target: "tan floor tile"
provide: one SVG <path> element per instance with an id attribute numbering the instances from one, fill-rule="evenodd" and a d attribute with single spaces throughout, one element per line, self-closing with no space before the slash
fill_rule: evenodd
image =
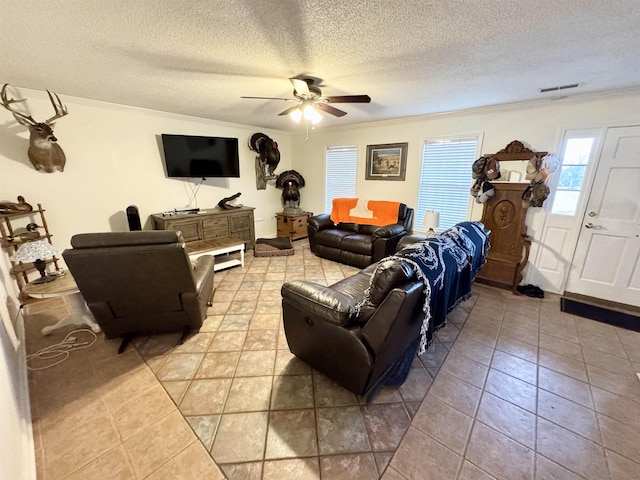
<path id="1" fill-rule="evenodd" d="M 640 384 L 636 375 L 628 372 L 616 373 L 604 370 L 598 367 L 587 365 L 587 372 L 590 383 L 600 388 L 626 397 L 632 399 L 640 398 Z"/>
<path id="2" fill-rule="evenodd" d="M 542 366 L 554 371 L 567 375 L 584 382 L 588 381 L 586 366 L 583 361 L 579 361 L 541 348 L 539 351 L 539 366 Z"/>
<path id="3" fill-rule="evenodd" d="M 371 451 L 371 447 L 366 430 L 362 413 L 360 407 L 332 407 L 330 408 L 322 408 L 316 409 L 316 417 L 318 433 L 319 449 L 321 455 L 341 453 L 354 453 L 367 452 Z"/>
<path id="4" fill-rule="evenodd" d="M 603 447 L 546 420 L 539 418 L 537 433 L 537 451 L 542 455 L 574 472 L 587 478 L 607 478 L 608 474 Z"/>
<path id="5" fill-rule="evenodd" d="M 270 406 L 271 410 L 313 408 L 314 405 L 312 375 L 289 375 L 287 376 L 274 376 Z"/>
<path id="6" fill-rule="evenodd" d="M 626 457 L 640 464 L 640 442 L 638 442 L 638 431 L 637 427 L 623 423 L 602 414 L 597 414 L 604 441 L 604 445 L 607 449 Z"/>
<path id="7" fill-rule="evenodd" d="M 331 407 L 357 405 L 358 401 L 356 395 L 334 382 L 327 377 L 321 374 L 313 374 L 314 400 L 315 407 Z"/>
<path id="8" fill-rule="evenodd" d="M 253 329 L 264 330 L 271 330 L 276 329 L 279 327 L 282 320 L 280 315 L 271 313 L 272 314 L 257 314 L 253 315 L 249 328 L 253 330 Z"/>
<path id="9" fill-rule="evenodd" d="M 251 462 L 232 464 L 234 463 L 219 465 L 221 470 L 222 470 L 229 480 L 262 480 L 262 472 L 263 462 Z"/>
<path id="10" fill-rule="evenodd" d="M 424 368 L 411 368 L 407 377 L 403 384 L 399 386 L 398 390 L 403 400 L 407 402 L 414 401 L 421 401 L 426 394 L 432 382 L 431 377 Z"/>
<path id="11" fill-rule="evenodd" d="M 396 469 L 391 466 L 389 466 L 384 472 L 383 476 L 380 478 L 383 480 L 406 480 L 406 477 L 400 474 Z"/>
<path id="12" fill-rule="evenodd" d="M 263 480 L 281 480 L 285 478 L 288 480 L 320 480 L 320 471 L 318 457 L 311 458 L 289 459 L 281 460 L 265 461 L 263 467 Z"/>
<path id="13" fill-rule="evenodd" d="M 482 390 L 457 378 L 442 372 L 435 379 L 429 391 L 429 394 L 468 415 L 474 416 L 479 401 Z"/>
<path id="14" fill-rule="evenodd" d="M 217 332 L 209 348 L 209 352 L 230 351 L 241 351 L 246 337 L 246 332 L 242 331 L 237 332 Z"/>
<path id="15" fill-rule="evenodd" d="M 278 375 L 286 375 L 309 374 L 311 373 L 311 367 L 303 361 L 299 359 L 287 349 L 281 349 L 279 345 L 276 354 L 275 366 L 273 374 Z"/>
<path id="16" fill-rule="evenodd" d="M 270 412 L 265 454 L 265 459 L 276 459 L 314 456 L 318 456 L 318 447 L 315 416 L 313 408 L 303 410 L 291 410 Z"/>
<path id="17" fill-rule="evenodd" d="M 477 387 L 483 387 L 488 370 L 487 366 L 451 352 L 447 357 L 441 368 L 440 372 L 445 372 L 469 383 Z"/>
<path id="18" fill-rule="evenodd" d="M 216 432 L 220 421 L 221 415 L 204 415 L 202 416 L 186 416 L 185 419 L 192 429 L 198 438 L 200 440 L 207 450 L 210 450 Z"/>
<path id="19" fill-rule="evenodd" d="M 479 422 L 475 422 L 471 435 L 466 455 L 468 460 L 500 480 L 532 479 L 534 468 L 534 454 L 532 450 L 514 441 Z"/>
<path id="20" fill-rule="evenodd" d="M 103 455 L 92 461 L 75 472 L 66 478 L 66 480 L 103 480 L 108 477 L 111 480 L 135 480 L 136 476 L 130 461 L 123 446 L 118 445 Z M 48 478 L 43 475 L 37 478 Z"/>
<path id="21" fill-rule="evenodd" d="M 235 371 L 235 377 L 258 376 L 273 375 L 276 351 L 274 348 L 270 350 L 261 350 L 249 351 L 245 350 L 240 354 Z"/>
<path id="22" fill-rule="evenodd" d="M 529 448 L 534 448 L 535 440 L 536 419 L 535 415 L 511 403 L 489 393 L 485 392 L 482 397 L 476 419 Z"/>
<path id="23" fill-rule="evenodd" d="M 240 352 L 212 352 L 204 354 L 204 356 L 194 376 L 195 379 L 214 378 L 228 378 L 233 377 L 236 370 L 236 366 L 240 357 Z"/>
<path id="24" fill-rule="evenodd" d="M 173 401 L 175 405 L 178 405 L 181 401 L 191 381 L 171 381 L 169 382 L 162 382 L 162 385 L 165 389 Z"/>
<path id="25" fill-rule="evenodd" d="M 222 413 L 232 381 L 231 379 L 205 379 L 192 381 L 179 405 L 179 409 L 183 415 L 209 415 Z"/>
<path id="26" fill-rule="evenodd" d="M 626 398 L 592 386 L 592 393 L 596 410 L 597 411 L 629 425 L 634 425 L 640 429 L 640 398 L 632 399 Z"/>
<path id="27" fill-rule="evenodd" d="M 536 480 L 580 480 L 584 477 L 581 477 L 552 461 L 538 454 L 536 456 Z"/>
<path id="28" fill-rule="evenodd" d="M 63 478 L 90 462 L 98 458 L 119 444 L 120 438 L 109 414 L 102 413 L 97 415 L 90 421 L 73 429 L 58 429 L 52 428 L 44 433 L 43 443 L 46 449 L 45 456 L 45 469 L 47 473 L 47 479 L 56 479 Z"/>
<path id="29" fill-rule="evenodd" d="M 461 355 L 484 365 L 490 365 L 490 364 L 494 349 L 486 346 L 482 344 L 467 340 L 457 339 L 452 348 L 451 352 Z"/>
<path id="30" fill-rule="evenodd" d="M 491 367 L 528 383 L 535 385 L 537 382 L 537 365 L 510 354 L 497 350 L 496 349 L 492 360 Z"/>
<path id="31" fill-rule="evenodd" d="M 423 480 L 427 471 L 431 480 L 449 480 L 455 477 L 462 459 L 459 455 L 437 442 L 429 436 L 410 426 L 398 450 L 391 461 L 390 466 L 410 480 Z M 394 478 L 385 476 L 384 478 Z"/>
<path id="32" fill-rule="evenodd" d="M 457 453 L 463 455 L 471 429 L 473 418 L 459 411 L 428 394 L 412 420 L 411 425 L 434 438 Z"/>
<path id="33" fill-rule="evenodd" d="M 379 477 L 374 458 L 372 454 L 352 454 L 348 455 L 340 455 L 320 457 L 320 463 L 321 477 L 324 479 L 343 480 L 364 479 L 374 479 Z"/>
<path id="34" fill-rule="evenodd" d="M 211 453 L 216 463 L 221 464 L 262 460 L 265 446 L 268 418 L 268 412 L 251 412 L 245 413 L 223 414 L 212 446 Z"/>
<path id="35" fill-rule="evenodd" d="M 593 403 L 590 390 L 589 385 L 573 378 L 542 367 L 539 370 L 539 387 L 543 389 L 585 406 L 589 408 L 593 408 Z"/>
<path id="36" fill-rule="evenodd" d="M 612 480 L 637 480 L 640 476 L 640 464 L 619 455 L 609 450 L 606 450 L 606 455 L 611 475 Z"/>
<path id="37" fill-rule="evenodd" d="M 468 461 L 466 459 L 463 463 L 458 480 L 494 480 L 495 478 L 482 470 Z"/>
<path id="38" fill-rule="evenodd" d="M 561 355 L 569 357 L 575 360 L 583 361 L 583 357 L 582 350 L 579 344 L 566 341 L 552 336 L 547 335 L 540 333 L 539 347 Z"/>
<path id="39" fill-rule="evenodd" d="M 160 381 L 187 380 L 192 379 L 201 362 L 204 357 L 204 353 L 171 353 L 168 357 L 158 372 L 157 371 L 157 376 Z"/>
<path id="40" fill-rule="evenodd" d="M 485 391 L 489 392 L 522 408 L 532 413 L 536 413 L 536 394 L 537 390 L 535 386 L 494 369 L 490 369 L 485 387 Z"/>
<path id="41" fill-rule="evenodd" d="M 190 335 L 185 339 L 183 343 L 175 346 L 172 353 L 187 353 L 206 352 L 215 334 L 208 332 L 199 332 Z"/>
<path id="42" fill-rule="evenodd" d="M 380 474 L 385 471 L 395 451 L 393 452 L 374 452 L 373 454 L 377 469 Z"/>
<path id="43" fill-rule="evenodd" d="M 596 443 L 601 443 L 602 441 L 595 412 L 591 409 L 575 403 L 562 397 L 553 394 L 544 390 L 540 390 L 538 394 L 538 415 L 550 421 L 584 437 Z"/>
<path id="44" fill-rule="evenodd" d="M 159 421 L 134 435 L 123 443 L 137 476 L 143 478 L 150 474 L 196 440 L 195 435 L 179 412 L 175 411 Z M 166 435 L 166 432 L 171 432 L 171 435 Z"/>
<path id="45" fill-rule="evenodd" d="M 363 410 L 365 426 L 367 430 L 369 441 L 374 452 L 388 451 L 396 449 L 411 422 L 411 419 L 402 403 L 388 404 L 371 405 Z"/>
<path id="46" fill-rule="evenodd" d="M 608 371 L 612 373 L 619 373 L 623 372 L 634 373 L 634 369 L 630 361 L 626 357 L 622 358 L 617 355 L 611 355 L 594 349 L 590 347 L 583 347 L 583 352 L 585 361 L 588 365 L 592 365 Z"/>
<path id="47" fill-rule="evenodd" d="M 268 410 L 271 395 L 273 378 L 272 376 L 263 376 L 259 377 L 239 377 L 233 379 L 224 409 L 225 413 L 257 411 Z"/>
<path id="48" fill-rule="evenodd" d="M 178 478 L 193 479 L 200 478 L 210 480 L 225 480 L 224 476 L 209 454 L 199 442 L 193 442 L 146 478 L 146 480 L 174 480 Z"/>
<path id="49" fill-rule="evenodd" d="M 252 314 L 244 314 L 228 314 L 224 315 L 223 319 L 218 329 L 219 332 L 234 331 L 247 331 L 251 322 Z"/>
<path id="50" fill-rule="evenodd" d="M 496 346 L 496 349 L 507 353 L 533 363 L 537 362 L 537 346 L 523 341 L 518 340 L 501 334 L 498 339 Z"/>
<path id="51" fill-rule="evenodd" d="M 112 411 L 113 419 L 122 440 L 129 438 L 141 430 L 154 423 L 175 410 L 175 405 L 165 391 L 158 383 L 146 391 L 138 395 L 134 396 L 117 408 Z"/>
<path id="52" fill-rule="evenodd" d="M 424 354 L 420 355 L 419 358 L 423 365 L 427 368 L 439 368 L 444 363 L 445 359 L 449 352 L 440 342 L 434 342 L 434 343 L 426 350 Z"/>

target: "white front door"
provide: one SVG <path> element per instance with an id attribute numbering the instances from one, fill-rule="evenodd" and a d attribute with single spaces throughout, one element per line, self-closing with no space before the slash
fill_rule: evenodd
<path id="1" fill-rule="evenodd" d="M 566 291 L 640 307 L 640 126 L 612 128 L 608 130 L 587 205 L 566 287 Z"/>

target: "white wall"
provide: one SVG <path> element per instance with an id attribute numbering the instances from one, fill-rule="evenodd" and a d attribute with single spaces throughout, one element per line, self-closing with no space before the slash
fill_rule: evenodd
<path id="1" fill-rule="evenodd" d="M 207 179 L 198 191 L 197 204 L 200 208 L 214 207 L 220 199 L 239 192 L 243 194 L 234 202 L 255 207 L 256 236 L 274 235 L 276 230 L 275 213 L 282 210 L 279 190 L 269 183 L 266 190 L 256 190 L 254 163 L 255 155 L 247 146 L 252 133 L 264 132 L 278 142 L 282 158 L 276 174 L 289 169 L 291 164 L 291 135 L 281 132 L 125 107 L 78 99 L 62 98 L 70 113 L 56 122 L 55 134 L 67 157 L 65 172 L 41 173 L 33 168 L 27 159 L 28 135 L 27 128 L 17 124 L 5 109 L 0 113 L 0 168 L 0 194 L 3 200 L 13 200 L 20 194 L 30 203 L 43 205 L 55 245 L 62 249 L 68 247 L 70 238 L 74 233 L 129 230 L 124 210 L 131 204 L 138 206 L 144 227 L 152 228 L 147 218 L 151 214 L 186 206 L 199 179 L 169 179 L 165 177 L 161 154 L 160 134 L 165 133 L 231 137 L 238 137 L 240 146 L 241 178 Z M 51 116 L 53 108 L 40 92 L 23 92 L 34 118 L 41 119 Z"/>
<path id="2" fill-rule="evenodd" d="M 593 128 L 640 124 L 640 92 L 621 95 L 559 100 L 544 103 L 516 105 L 410 118 L 323 130 L 319 128 L 311 132 L 308 141 L 302 136 L 296 136 L 293 141 L 294 167 L 308 179 L 303 195 L 303 208 L 316 213 L 321 213 L 324 207 L 324 153 L 327 146 L 354 144 L 358 147 L 357 197 L 368 199 L 385 199 L 403 202 L 414 208 L 417 203 L 423 143 L 428 138 L 479 134 L 483 136 L 482 153 L 495 153 L 514 140 L 519 140 L 534 151 L 559 152 L 564 129 Z M 409 142 L 405 182 L 398 181 L 365 180 L 366 146 L 372 144 L 398 143 Z M 548 206 L 548 201 L 544 208 L 530 208 L 527 215 L 528 234 L 534 238 L 529 265 L 525 273 L 525 282 L 530 282 L 537 269 L 538 250 L 545 247 L 539 240 Z M 481 219 L 482 206 L 472 202 L 471 219 Z M 415 218 L 415 227 L 420 230 L 422 219 Z"/>
<path id="3" fill-rule="evenodd" d="M 241 178 L 206 180 L 198 191 L 197 204 L 200 208 L 214 207 L 222 199 L 238 192 L 243 194 L 234 202 L 255 207 L 256 236 L 276 236 L 275 214 L 282 210 L 281 193 L 270 181 L 266 190 L 256 190 L 254 163 L 255 155 L 247 146 L 252 133 L 263 132 L 278 142 L 282 157 L 276 173 L 291 169 L 291 137 L 286 133 L 175 115 L 62 97 L 70 113 L 56 123 L 55 134 L 67 157 L 65 172 L 47 173 L 37 172 L 27 159 L 28 130 L 16 122 L 8 111 L 0 109 L 0 200 L 16 201 L 16 196 L 21 195 L 34 206 L 42 203 L 54 245 L 60 249 L 69 248 L 71 236 L 79 232 L 128 231 L 125 209 L 132 204 L 138 206 L 144 228 L 152 228 L 148 220 L 150 214 L 186 206 L 198 181 L 165 178 L 158 135 L 165 133 L 231 137 L 239 138 Z M 32 440 L 28 414 L 28 398 L 19 392 L 27 391 L 23 345 L 16 350 L 3 322 L 0 327 L 0 403 L 3 407 L 0 414 L 0 478 L 34 478 Z M 17 305 L 17 287 L 9 272 L 8 256 L 4 252 L 0 256 L 0 312 L 4 321 L 9 314 L 4 302 Z M 21 90 L 33 117 L 38 120 L 48 118 L 54 114 L 49 100 L 40 92 Z"/>

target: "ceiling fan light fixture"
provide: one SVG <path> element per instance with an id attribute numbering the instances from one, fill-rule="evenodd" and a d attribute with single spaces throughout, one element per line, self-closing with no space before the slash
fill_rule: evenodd
<path id="1" fill-rule="evenodd" d="M 304 118 L 308 121 L 309 121 L 314 125 L 318 124 L 323 118 L 321 114 L 312 106 L 314 105 L 306 105 L 304 109 Z"/>
<path id="2" fill-rule="evenodd" d="M 300 123 L 301 119 L 302 119 L 303 113 L 302 111 L 299 107 L 289 113 L 289 115 L 296 123 Z"/>

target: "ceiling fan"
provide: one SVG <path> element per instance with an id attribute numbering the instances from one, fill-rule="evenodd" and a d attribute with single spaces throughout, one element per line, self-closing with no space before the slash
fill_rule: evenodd
<path id="1" fill-rule="evenodd" d="M 298 123 L 303 116 L 306 120 L 311 121 L 314 125 L 320 121 L 322 117 L 316 110 L 320 110 L 340 118 L 348 113 L 328 104 L 331 103 L 370 103 L 371 99 L 368 95 L 323 96 L 320 89 L 315 83 L 315 79 L 311 78 L 289 78 L 294 88 L 293 93 L 293 98 L 267 97 L 254 97 L 244 96 L 240 98 L 249 99 L 278 100 L 298 102 L 297 104 L 289 108 L 278 114 L 280 116 L 289 115 Z"/>

